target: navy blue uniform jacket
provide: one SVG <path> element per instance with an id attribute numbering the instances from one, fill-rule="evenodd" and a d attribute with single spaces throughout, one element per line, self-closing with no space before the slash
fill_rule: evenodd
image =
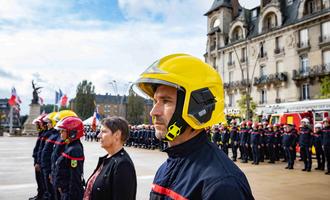
<path id="1" fill-rule="evenodd" d="M 150 194 L 150 200 L 156 200 L 160 199 L 165 200 L 175 199 L 178 200 L 188 199 L 219 200 L 235 200 L 254 199 L 248 182 L 245 176 L 237 166 L 214 144 L 208 141 L 205 131 L 186 142 L 166 149 L 165 151 L 169 157 L 166 162 L 161 165 L 156 174 L 153 184 L 152 190 Z"/>
<path id="2" fill-rule="evenodd" d="M 330 146 L 330 126 L 326 127 L 325 126 L 322 130 L 323 137 L 322 140 L 322 145 L 326 146 Z"/>
<path id="3" fill-rule="evenodd" d="M 225 129 L 221 131 L 221 140 L 223 144 L 228 144 L 229 142 L 230 137 L 230 133 L 229 133 L 228 129 Z"/>
<path id="4" fill-rule="evenodd" d="M 57 160 L 55 166 L 55 171 L 54 173 L 55 179 L 54 181 L 56 186 L 61 189 L 63 193 L 61 199 L 62 200 L 82 200 L 84 191 L 83 186 L 83 171 L 84 155 L 83 148 L 82 144 L 79 139 L 71 142 L 65 146 L 65 150 Z"/>
<path id="5" fill-rule="evenodd" d="M 299 145 L 302 146 L 311 147 L 312 145 L 312 132 L 310 128 L 306 127 L 302 127 L 300 131 L 299 141 Z"/>
<path id="6" fill-rule="evenodd" d="M 37 140 L 34 148 L 33 151 L 32 157 L 34 158 L 34 165 L 37 164 L 38 157 L 38 153 L 40 145 L 41 142 L 43 138 L 42 139 L 43 133 L 43 131 L 39 131 Z"/>
<path id="7" fill-rule="evenodd" d="M 262 143 L 261 132 L 258 130 L 253 130 L 253 128 L 250 132 L 250 144 L 253 145 L 260 145 Z"/>
<path id="8" fill-rule="evenodd" d="M 230 132 L 231 145 L 232 144 L 235 142 L 238 142 L 239 140 L 238 128 L 237 127 L 233 127 Z"/>
<path id="9" fill-rule="evenodd" d="M 44 169 L 45 175 L 47 175 L 48 176 L 51 172 L 51 157 L 57 137 L 59 136 L 59 132 L 53 128 L 47 131 L 49 136 L 47 140 L 45 142 L 43 149 L 41 153 L 41 167 L 43 171 Z"/>

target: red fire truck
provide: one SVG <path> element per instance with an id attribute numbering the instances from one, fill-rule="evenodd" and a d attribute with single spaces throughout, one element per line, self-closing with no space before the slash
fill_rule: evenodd
<path id="1" fill-rule="evenodd" d="M 312 127 L 317 123 L 321 123 L 324 118 L 330 116 L 330 99 L 322 99 L 318 100 L 311 100 L 296 102 L 285 103 L 269 105 L 267 106 L 268 112 L 272 112 L 270 120 L 271 124 L 278 123 L 291 123 L 298 127 L 299 127 L 301 119 L 305 118 L 309 119 Z"/>
<path id="2" fill-rule="evenodd" d="M 280 104 L 269 105 L 269 108 L 272 110 L 273 114 L 271 114 L 270 121 L 273 124 L 278 123 L 287 124 L 294 124 L 297 130 L 299 127 L 300 123 L 303 118 L 309 119 L 312 128 L 314 129 L 314 124 L 321 123 L 324 118 L 330 116 L 330 99 L 322 99 L 320 100 L 313 100 L 297 102 L 284 103 Z M 300 152 L 298 144 L 295 151 Z M 313 147 L 312 153 L 315 154 L 315 148 Z"/>

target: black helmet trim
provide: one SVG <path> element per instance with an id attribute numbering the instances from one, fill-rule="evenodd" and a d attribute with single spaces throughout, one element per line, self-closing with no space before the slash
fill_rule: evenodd
<path id="1" fill-rule="evenodd" d="M 177 90 L 177 98 L 176 107 L 171 119 L 168 125 L 167 130 L 168 130 L 165 136 L 164 141 L 172 141 L 175 139 L 174 138 L 178 136 L 184 132 L 188 125 L 186 121 L 182 118 L 183 107 L 185 99 L 185 92 L 186 91 L 178 89 L 180 90 Z"/>
<path id="2" fill-rule="evenodd" d="M 203 89 L 196 90 L 191 93 L 188 110 L 189 117 L 190 116 L 195 119 L 195 121 L 201 124 L 208 122 L 211 118 L 213 112 L 215 108 L 216 101 L 214 96 L 211 91 L 207 88 L 201 88 Z"/>

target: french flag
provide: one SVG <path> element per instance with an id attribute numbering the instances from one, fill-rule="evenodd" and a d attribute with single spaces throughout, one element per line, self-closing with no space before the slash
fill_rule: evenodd
<path id="1" fill-rule="evenodd" d="M 98 112 L 98 107 L 96 106 L 93 116 L 92 127 L 93 131 L 96 131 L 96 127 L 99 122 L 101 117 L 99 113 Z"/>
<path id="2" fill-rule="evenodd" d="M 15 106 L 17 104 L 21 104 L 22 102 L 17 94 L 15 87 L 13 87 L 11 91 L 11 96 L 9 100 L 8 99 L 8 104 L 11 106 Z"/>

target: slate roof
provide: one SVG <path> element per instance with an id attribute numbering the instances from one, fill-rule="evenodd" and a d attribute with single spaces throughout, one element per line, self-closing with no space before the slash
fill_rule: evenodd
<path id="1" fill-rule="evenodd" d="M 211 8 L 203 15 L 207 15 L 216 10 L 220 8 L 221 7 L 225 7 L 232 8 L 231 1 L 232 0 L 215 0 L 212 5 Z"/>
<path id="2" fill-rule="evenodd" d="M 318 12 L 305 16 L 301 19 L 298 19 L 298 12 L 301 1 L 299 0 L 293 0 L 292 4 L 291 5 L 287 5 L 287 0 L 279 0 L 280 6 L 280 10 L 282 14 L 282 25 L 278 28 L 284 28 L 282 27 L 288 26 L 318 15 L 326 13 L 330 13 L 330 9 L 329 8 L 321 10 L 322 11 Z M 260 6 L 257 6 L 257 7 L 250 9 L 243 8 L 239 9 L 239 13 L 238 17 L 243 16 L 244 16 L 245 20 L 245 22 L 247 25 L 247 39 L 256 37 L 257 36 L 263 34 L 258 32 L 259 28 L 259 22 L 261 19 L 260 10 Z M 209 11 L 205 14 L 206 16 L 212 12 L 220 8 L 221 7 L 227 7 L 232 8 L 231 1 L 229 0 L 215 0 L 212 5 Z M 251 18 L 253 10 L 257 10 L 258 16 L 255 18 Z M 228 46 L 232 45 L 232 43 L 228 43 L 224 48 L 228 47 Z M 210 34 L 212 33 L 207 33 Z"/>

